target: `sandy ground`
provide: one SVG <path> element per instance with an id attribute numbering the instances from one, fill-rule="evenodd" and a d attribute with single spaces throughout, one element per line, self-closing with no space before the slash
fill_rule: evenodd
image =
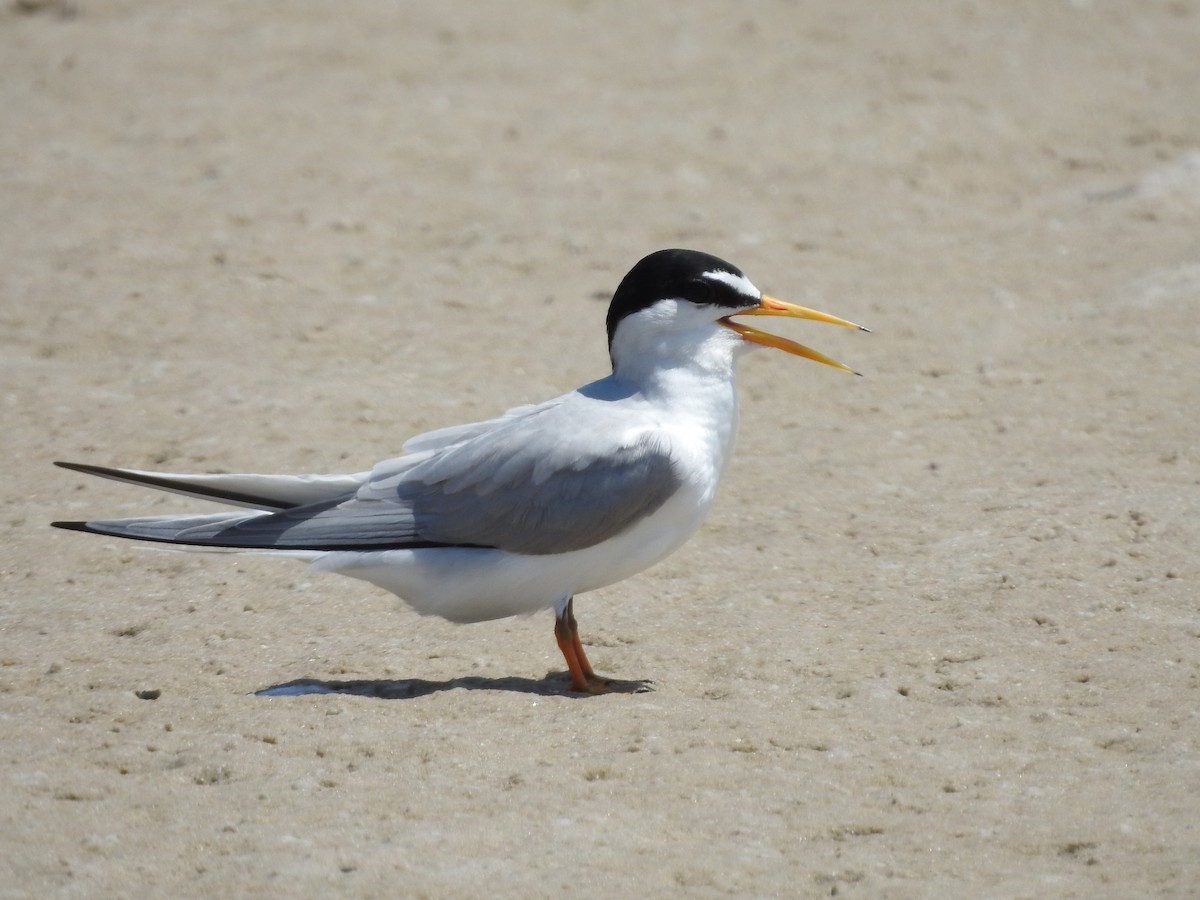
<path id="1" fill-rule="evenodd" d="M 1188 897 L 1200 882 L 1200 409 L 1200 8 L 1188 2 L 806 3 L 131 2 L 76 0 L 0 11 L 0 312 L 4 538 L 0 550 L 0 897 L 185 896 L 527 896 Z M 766 291 L 870 324 L 872 335 L 793 323 L 778 328 L 862 369 L 861 380 L 779 354 L 758 353 L 743 366 L 740 449 L 707 526 L 684 550 L 644 575 L 577 601 L 592 659 L 603 672 L 656 680 L 656 693 L 581 699 L 565 695 L 550 615 L 461 627 L 416 616 L 382 591 L 279 561 L 157 551 L 47 528 L 50 519 L 185 510 L 192 504 L 52 469 L 52 458 L 170 470 L 355 471 L 396 452 L 407 435 L 551 396 L 605 373 L 604 302 L 632 262 L 661 246 L 689 246 L 732 259 Z M 366 682 L 364 692 L 261 697 L 254 691 L 302 678 Z"/>

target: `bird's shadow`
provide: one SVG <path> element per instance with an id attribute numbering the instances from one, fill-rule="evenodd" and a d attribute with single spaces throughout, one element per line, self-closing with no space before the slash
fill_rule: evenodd
<path id="1" fill-rule="evenodd" d="M 444 691 L 457 689 L 474 690 L 505 691 L 543 696 L 583 697 L 588 695 L 571 691 L 568 673 L 549 673 L 544 679 L 538 680 L 514 676 L 501 678 L 471 676 L 439 681 L 420 679 L 374 679 L 335 681 L 312 678 L 301 678 L 258 690 L 256 696 L 275 697 L 314 694 L 342 694 L 390 700 L 413 699 Z"/>

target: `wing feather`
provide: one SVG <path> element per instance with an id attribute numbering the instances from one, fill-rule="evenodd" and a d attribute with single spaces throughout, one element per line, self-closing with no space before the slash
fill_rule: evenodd
<path id="1" fill-rule="evenodd" d="M 145 539 L 210 546 L 290 550 L 369 550 L 407 547 L 476 546 L 537 555 L 579 550 L 606 541 L 657 510 L 681 485 L 666 438 L 642 418 L 630 419 L 628 405 L 617 409 L 600 399 L 577 392 L 545 404 L 520 408 L 487 423 L 435 432 L 407 445 L 417 452 L 379 464 L 369 475 L 319 476 L 310 484 L 295 476 L 157 476 L 152 473 L 74 466 L 83 471 L 244 505 L 274 503 L 276 512 L 58 523 L 65 527 Z M 307 492 L 317 494 L 311 501 L 284 506 Z"/>
<path id="2" fill-rule="evenodd" d="M 280 510 L 316 502 L 353 491 L 366 481 L 369 473 L 350 475 L 264 475 L 242 474 L 183 474 L 152 472 L 56 461 L 58 467 L 126 483 L 154 488 L 191 497 L 262 510 Z"/>

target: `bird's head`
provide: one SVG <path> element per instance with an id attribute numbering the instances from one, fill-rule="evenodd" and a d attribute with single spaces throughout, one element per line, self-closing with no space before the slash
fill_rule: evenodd
<path id="1" fill-rule="evenodd" d="M 852 373 L 850 368 L 806 346 L 733 320 L 735 316 L 779 316 L 808 319 L 865 330 L 869 329 L 834 316 L 764 295 L 737 267 L 714 256 L 693 250 L 667 249 L 650 254 L 637 263 L 622 280 L 611 302 L 607 317 L 609 348 L 615 371 L 650 352 L 660 358 L 691 353 L 701 344 L 727 346 L 730 359 L 742 351 L 758 346 L 772 347 Z"/>

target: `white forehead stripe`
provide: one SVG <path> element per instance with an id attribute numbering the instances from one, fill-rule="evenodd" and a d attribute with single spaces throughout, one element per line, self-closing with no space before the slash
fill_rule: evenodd
<path id="1" fill-rule="evenodd" d="M 756 304 L 761 298 L 761 292 L 744 275 L 738 275 L 722 270 L 711 270 L 703 273 L 701 277 L 712 280 L 723 282 Z"/>

